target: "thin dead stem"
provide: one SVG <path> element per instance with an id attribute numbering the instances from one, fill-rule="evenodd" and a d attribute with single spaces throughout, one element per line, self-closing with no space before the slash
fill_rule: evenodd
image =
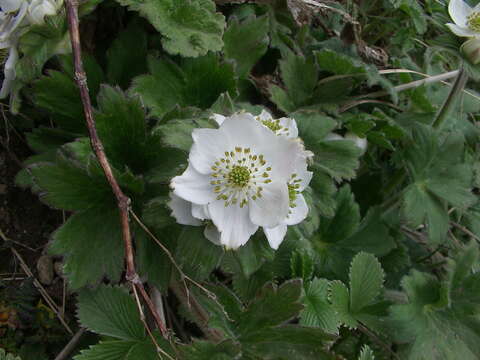
<path id="1" fill-rule="evenodd" d="M 86 74 L 83 67 L 79 29 L 78 5 L 78 0 L 66 0 L 65 4 L 71 43 L 73 52 L 74 64 L 74 77 L 80 92 L 86 122 L 92 148 L 99 162 L 116 198 L 119 212 L 125 251 L 126 271 L 126 279 L 131 285 L 135 292 L 138 290 L 153 316 L 156 324 L 162 335 L 167 338 L 168 334 L 165 325 L 161 320 L 146 291 L 136 271 L 134 259 L 134 253 L 129 222 L 128 213 L 130 206 L 130 200 L 122 191 L 114 175 L 105 153 L 102 143 L 97 133 L 87 82 Z"/>

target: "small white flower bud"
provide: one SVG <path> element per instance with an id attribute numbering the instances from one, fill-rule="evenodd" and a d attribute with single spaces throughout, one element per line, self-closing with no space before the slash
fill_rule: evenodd
<path id="1" fill-rule="evenodd" d="M 471 63 L 475 65 L 479 63 L 480 63 L 480 39 L 478 38 L 473 38 L 469 40 L 465 42 L 464 42 L 460 49 L 461 51 L 464 55 L 470 62 Z"/>
<path id="2" fill-rule="evenodd" d="M 367 148 L 368 143 L 366 138 L 362 138 L 353 133 L 349 132 L 345 135 L 345 139 L 350 140 L 354 142 L 356 146 L 362 150 L 362 154 L 364 154 Z"/>

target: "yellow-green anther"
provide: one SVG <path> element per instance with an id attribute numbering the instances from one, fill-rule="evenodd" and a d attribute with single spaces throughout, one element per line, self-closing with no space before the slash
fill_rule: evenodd
<path id="1" fill-rule="evenodd" d="M 243 187 L 247 185 L 250 179 L 251 173 L 249 169 L 245 166 L 233 166 L 232 170 L 229 172 L 228 177 L 228 181 L 232 184 L 241 187 Z"/>
<path id="2" fill-rule="evenodd" d="M 470 30 L 474 31 L 475 32 L 480 32 L 480 12 L 474 11 L 476 12 L 472 12 L 467 18 L 467 24 Z"/>

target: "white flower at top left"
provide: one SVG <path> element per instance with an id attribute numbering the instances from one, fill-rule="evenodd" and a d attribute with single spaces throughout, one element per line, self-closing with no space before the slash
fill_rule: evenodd
<path id="1" fill-rule="evenodd" d="M 219 233 L 218 243 L 228 248 L 235 249 L 245 244 L 259 227 L 273 228 L 283 223 L 289 213 L 290 203 L 288 182 L 295 170 L 296 161 L 303 156 L 303 146 L 298 142 L 282 136 L 278 136 L 258 121 L 250 113 L 239 113 L 225 119 L 218 129 L 195 129 L 192 134 L 193 144 L 190 151 L 188 167 L 183 174 L 172 179 L 171 184 L 174 195 L 170 203 L 177 221 L 197 225 L 198 219 L 211 219 Z"/>

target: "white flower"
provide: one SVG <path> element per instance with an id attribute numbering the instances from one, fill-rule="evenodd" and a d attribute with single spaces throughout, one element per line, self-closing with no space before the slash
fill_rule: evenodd
<path id="1" fill-rule="evenodd" d="M 480 4 L 477 4 L 473 9 L 466 3 L 462 0 L 450 0 L 448 8 L 449 13 L 454 23 L 448 23 L 446 24 L 455 35 L 462 37 L 480 37 Z"/>
<path id="2" fill-rule="evenodd" d="M 272 228 L 282 223 L 289 213 L 289 190 L 287 184 L 295 168 L 297 159 L 302 157 L 303 150 L 299 142 L 290 140 L 283 136 L 277 136 L 249 113 L 239 113 L 223 119 L 218 129 L 195 129 L 192 134 L 194 143 L 190 151 L 188 167 L 183 174 L 172 179 L 171 185 L 174 190 L 174 194 L 192 204 L 191 213 L 194 218 L 210 218 L 220 233 L 219 243 L 229 248 L 235 249 L 245 244 L 260 226 Z M 174 216 L 181 213 L 174 209 Z"/>
<path id="3" fill-rule="evenodd" d="M 27 17 L 28 21 L 32 24 L 40 24 L 44 23 L 45 16 L 51 15 L 55 15 L 60 8 L 63 4 L 63 0 L 32 0 L 29 6 Z"/>

